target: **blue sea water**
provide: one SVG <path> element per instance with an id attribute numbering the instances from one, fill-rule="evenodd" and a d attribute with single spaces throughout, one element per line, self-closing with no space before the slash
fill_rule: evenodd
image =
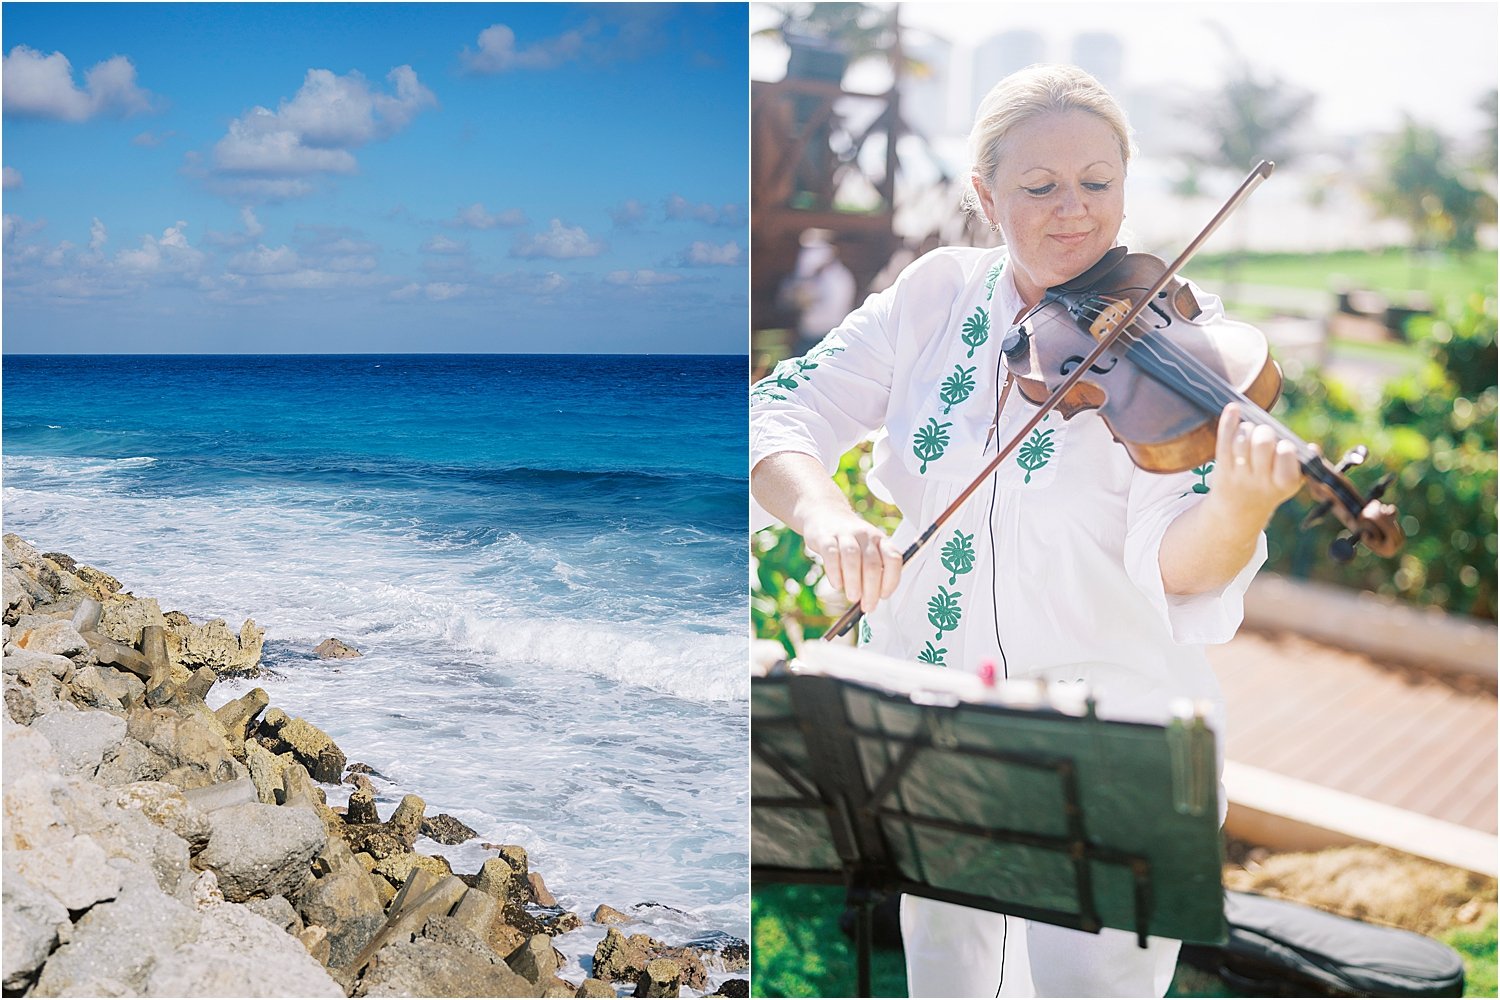
<path id="1" fill-rule="evenodd" d="M 601 901 L 621 909 L 650 900 L 641 929 L 677 944 L 715 931 L 748 937 L 746 589 L 745 361 L 729 356 L 6 356 L 3 365 L 3 529 L 116 574 L 128 589 L 201 620 L 252 618 L 266 630 L 269 679 L 216 685 L 210 700 L 217 705 L 258 683 L 278 706 L 324 727 L 352 757 L 376 768 L 382 813 L 409 792 L 480 831 L 467 846 L 420 845 L 473 872 L 488 854 L 478 842 L 523 844 L 560 902 L 587 917 Z M 318 661 L 311 647 L 332 635 L 364 651 L 355 661 Z M 576 966 L 604 932 L 590 926 L 558 941 Z M 335 805 L 348 791 L 328 788 Z"/>

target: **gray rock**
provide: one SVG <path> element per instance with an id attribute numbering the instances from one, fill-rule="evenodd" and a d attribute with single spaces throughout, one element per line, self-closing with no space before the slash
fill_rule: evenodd
<path id="1" fill-rule="evenodd" d="M 350 964 L 385 922 L 384 908 L 370 876 L 357 866 L 352 870 L 345 870 L 311 881 L 294 899 L 297 912 L 307 924 L 321 926 L 328 931 L 329 965 L 344 966 Z"/>
<path id="2" fill-rule="evenodd" d="M 468 888 L 453 910 L 451 916 L 477 935 L 487 937 L 496 918 L 500 913 L 500 903 L 492 896 L 475 888 Z"/>
<path id="3" fill-rule="evenodd" d="M 336 638 L 330 637 L 317 645 L 314 650 L 315 654 L 322 659 L 335 659 L 356 658 L 362 655 L 360 651 Z"/>
<path id="4" fill-rule="evenodd" d="M 301 718 L 294 718 L 280 725 L 276 731 L 277 745 L 273 749 L 278 753 L 291 752 L 298 763 L 306 767 L 313 778 L 324 783 L 336 784 L 340 782 L 347 758 L 328 734 L 314 725 Z"/>
<path id="5" fill-rule="evenodd" d="M 5 533 L 0 539 L 0 544 L 3 544 L 3 564 L 6 568 L 17 566 L 30 566 L 35 567 L 40 565 L 43 557 L 39 551 L 15 533 Z"/>
<path id="6" fill-rule="evenodd" d="M 393 942 L 380 950 L 371 962 L 362 982 L 363 994 L 370 997 L 438 996 L 443 997 L 521 997 L 535 995 L 534 987 L 499 960 L 487 960 L 461 947 L 418 936 L 414 940 Z"/>
<path id="7" fill-rule="evenodd" d="M 277 793 L 282 787 L 282 773 L 293 761 L 291 754 L 278 755 L 273 753 L 256 741 L 250 740 L 245 742 L 246 764 L 260 801 L 273 806 L 277 801 Z"/>
<path id="8" fill-rule="evenodd" d="M 126 721 L 116 715 L 99 711 L 79 711 L 75 712 L 53 712 L 36 720 L 32 728 L 48 740 L 57 755 L 64 774 L 92 778 L 103 760 L 106 752 L 116 746 L 126 733 Z"/>
<path id="9" fill-rule="evenodd" d="M 33 996 L 342 996 L 340 990 L 297 940 L 243 906 L 221 903 L 198 910 L 166 895 L 145 882 L 130 885 L 116 900 L 93 907 L 74 927 L 72 939 L 47 961 Z"/>
<path id="10" fill-rule="evenodd" d="M 423 819 L 420 828 L 421 834 L 444 845 L 456 845 L 478 836 L 477 832 L 452 816 L 445 813 L 441 813 L 434 816 Z"/>
<path id="11" fill-rule="evenodd" d="M 62 700 L 65 690 L 62 684 L 46 667 L 34 666 L 23 668 L 14 674 L 4 676 L 4 694 L 8 716 L 23 725 L 31 725 L 38 717 L 59 711 L 63 708 Z"/>
<path id="12" fill-rule="evenodd" d="M 189 849 L 186 840 L 152 822 L 140 811 L 120 808 L 112 802 L 112 791 L 89 784 L 78 784 L 74 794 L 59 798 L 60 809 L 74 829 L 93 838 L 111 860 L 111 865 L 121 870 L 121 866 L 137 869 L 153 878 L 156 885 L 164 892 L 175 892 L 189 872 Z"/>
<path id="13" fill-rule="evenodd" d="M 162 778 L 185 789 L 214 784 L 248 776 L 248 770 L 231 756 L 223 728 L 212 711 L 200 703 L 186 703 L 167 708 L 148 709 L 144 705 L 130 712 L 128 733 L 168 761 L 174 768 Z"/>
<path id="14" fill-rule="evenodd" d="M 345 993 L 299 940 L 243 906 L 223 904 L 201 910 L 201 928 L 191 947 L 159 961 L 148 976 L 146 996 L 343 997 Z"/>
<path id="15" fill-rule="evenodd" d="M 678 997 L 681 987 L 681 970 L 677 962 L 670 959 L 656 959 L 647 963 L 646 967 L 639 975 L 633 996 L 651 998 Z"/>
<path id="16" fill-rule="evenodd" d="M 128 885 L 114 901 L 94 906 L 74 925 L 70 941 L 57 950 L 45 964 L 32 996 L 121 996 L 146 994 L 149 974 L 157 962 L 190 945 L 196 939 L 200 921 L 192 909 L 144 881 Z"/>
<path id="17" fill-rule="evenodd" d="M 212 829 L 209 845 L 199 857 L 199 865 L 215 871 L 226 900 L 238 902 L 257 896 L 285 895 L 291 897 L 310 878 L 310 861 L 324 846 L 326 834 L 322 821 L 312 810 L 300 807 L 275 807 L 256 802 L 216 810 L 209 816 Z"/>
<path id="18" fill-rule="evenodd" d="M 71 623 L 80 633 L 97 630 L 99 624 L 102 619 L 103 608 L 101 602 L 93 598 L 82 598 L 71 619 Z"/>
<path id="19" fill-rule="evenodd" d="M 107 751 L 93 779 L 96 783 L 105 786 L 115 786 L 139 782 L 155 782 L 164 776 L 172 766 L 168 761 L 150 750 L 143 744 L 127 735 L 123 737 L 118 745 Z"/>
<path id="20" fill-rule="evenodd" d="M 599 979 L 587 978 L 579 987 L 574 996 L 581 998 L 612 998 L 617 995 L 613 987 Z"/>
<path id="21" fill-rule="evenodd" d="M 30 649 L 23 649 L 3 657 L 3 673 L 12 675 L 17 674 L 28 668 L 41 668 L 54 677 L 62 680 L 75 665 L 66 656 Z"/>
<path id="22" fill-rule="evenodd" d="M 124 708 L 120 699 L 106 683 L 99 667 L 87 664 L 76 672 L 69 683 L 75 703 L 91 708 L 111 712 L 119 712 Z"/>
<path id="23" fill-rule="evenodd" d="M 625 924 L 631 922 L 632 918 L 618 910 L 605 904 L 600 904 L 594 912 L 591 919 L 594 923 L 609 925 Z"/>
<path id="24" fill-rule="evenodd" d="M 72 625 L 70 621 L 58 620 L 24 630 L 18 629 L 11 639 L 15 645 L 25 650 L 68 657 L 80 656 L 88 652 L 89 648 L 84 638 Z"/>
<path id="25" fill-rule="evenodd" d="M 6 859 L 7 876 L 15 873 L 36 888 L 57 900 L 69 910 L 83 910 L 101 901 L 112 899 L 120 892 L 121 880 L 118 870 L 111 866 L 105 851 L 92 836 L 80 835 L 68 840 L 14 853 Z"/>
<path id="26" fill-rule="evenodd" d="M 211 829 L 207 816 L 188 801 L 181 789 L 159 781 L 141 781 L 115 787 L 112 803 L 122 809 L 137 810 L 153 822 L 184 840 L 188 844 L 190 853 L 197 853 L 208 845 Z"/>
<path id="27" fill-rule="evenodd" d="M 3 939 L 3 986 L 7 994 L 18 993 L 29 984 L 48 956 L 71 931 L 71 921 L 66 907 L 52 895 L 39 889 L 17 871 L 6 871 L 0 891 L 4 932 Z"/>
<path id="28" fill-rule="evenodd" d="M 534 984 L 540 984 L 556 975 L 560 965 L 557 954 L 552 945 L 551 938 L 544 934 L 537 934 L 529 937 L 526 942 L 505 958 L 506 963 L 519 975 Z"/>
<path id="29" fill-rule="evenodd" d="M 303 929 L 303 922 L 293 905 L 283 896 L 277 895 L 263 899 L 252 899 L 243 904 L 247 908 L 270 921 L 290 934 L 296 934 Z"/>
<path id="30" fill-rule="evenodd" d="M 256 718 L 269 705 L 269 696 L 265 690 L 257 687 L 241 697 L 227 703 L 216 710 L 215 714 L 228 733 L 232 749 L 236 741 L 243 744 L 248 729 Z"/>
<path id="31" fill-rule="evenodd" d="M 257 793 L 252 779 L 243 778 L 184 791 L 183 796 L 188 803 L 201 812 L 207 814 L 222 808 L 258 801 Z"/>
<path id="32" fill-rule="evenodd" d="M 131 647 L 139 648 L 143 628 L 148 625 L 165 626 L 165 620 L 155 598 L 138 599 L 125 595 L 118 595 L 104 604 L 97 631 L 104 637 Z"/>
<path id="33" fill-rule="evenodd" d="M 204 625 L 172 625 L 169 634 L 168 644 L 177 663 L 191 670 L 206 666 L 212 668 L 219 677 L 239 676 L 252 677 L 258 673 L 265 632 L 257 627 L 254 621 L 247 619 L 237 634 L 231 631 L 223 619 L 215 619 Z"/>
<path id="34" fill-rule="evenodd" d="M 366 787 L 357 787 L 350 795 L 346 809 L 345 818 L 346 822 L 352 824 L 369 824 L 378 823 L 379 819 L 373 790 Z"/>

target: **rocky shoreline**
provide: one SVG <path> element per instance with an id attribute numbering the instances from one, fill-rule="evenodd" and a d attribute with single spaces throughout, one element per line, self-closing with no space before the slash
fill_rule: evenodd
<path id="1" fill-rule="evenodd" d="M 455 873 L 445 858 L 416 851 L 418 836 L 457 845 L 476 833 L 409 794 L 382 821 L 369 766 L 353 763 L 318 725 L 275 708 L 262 687 L 213 709 L 204 701 L 216 680 L 258 674 L 264 632 L 249 620 L 235 633 L 221 618 L 202 624 L 125 591 L 111 575 L 8 534 L 4 536 L 4 718 L 3 985 L 6 995 L 656 997 L 704 994 L 717 980 L 719 996 L 748 996 L 748 958 L 746 943 L 730 938 L 709 948 L 673 947 L 629 930 L 630 914 L 601 904 L 587 920 L 558 906 L 521 845 L 483 845 L 492 855 L 473 874 Z M 551 939 L 590 922 L 606 928 L 583 983 L 559 977 L 564 961 Z M 321 783 L 352 785 L 347 805 L 329 808 Z M 333 640 L 325 655 L 352 656 L 358 652 Z"/>

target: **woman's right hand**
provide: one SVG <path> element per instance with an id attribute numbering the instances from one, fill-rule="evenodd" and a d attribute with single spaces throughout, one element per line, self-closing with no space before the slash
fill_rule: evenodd
<path id="1" fill-rule="evenodd" d="M 824 567 L 829 582 L 844 593 L 850 602 L 861 604 L 865 613 L 872 612 L 880 600 L 894 593 L 902 570 L 901 553 L 882 530 L 860 517 L 817 459 L 799 452 L 777 452 L 760 460 L 751 472 L 751 491 L 762 507 L 802 536 L 807 552 Z"/>
<path id="2" fill-rule="evenodd" d="M 851 604 L 860 604 L 866 614 L 872 612 L 881 600 L 892 595 L 898 585 L 902 569 L 901 553 L 885 533 L 850 510 L 812 516 L 804 522 L 803 541 L 808 554 L 822 563 L 829 583 L 844 593 Z"/>

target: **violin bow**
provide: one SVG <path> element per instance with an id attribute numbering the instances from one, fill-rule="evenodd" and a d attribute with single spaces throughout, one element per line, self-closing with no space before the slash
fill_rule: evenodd
<path id="1" fill-rule="evenodd" d="M 1273 161 L 1262 160 L 1231 195 L 1199 234 L 1191 241 L 1147 292 L 1141 295 L 1107 335 L 1101 338 L 1094 348 L 1050 394 L 1031 417 L 982 470 L 902 553 L 902 566 L 912 560 L 941 527 L 1060 402 L 1097 361 L 1112 348 L 1133 322 L 1239 206 L 1275 170 Z M 830 642 L 848 633 L 864 614 L 862 602 L 855 602 L 821 638 Z"/>

